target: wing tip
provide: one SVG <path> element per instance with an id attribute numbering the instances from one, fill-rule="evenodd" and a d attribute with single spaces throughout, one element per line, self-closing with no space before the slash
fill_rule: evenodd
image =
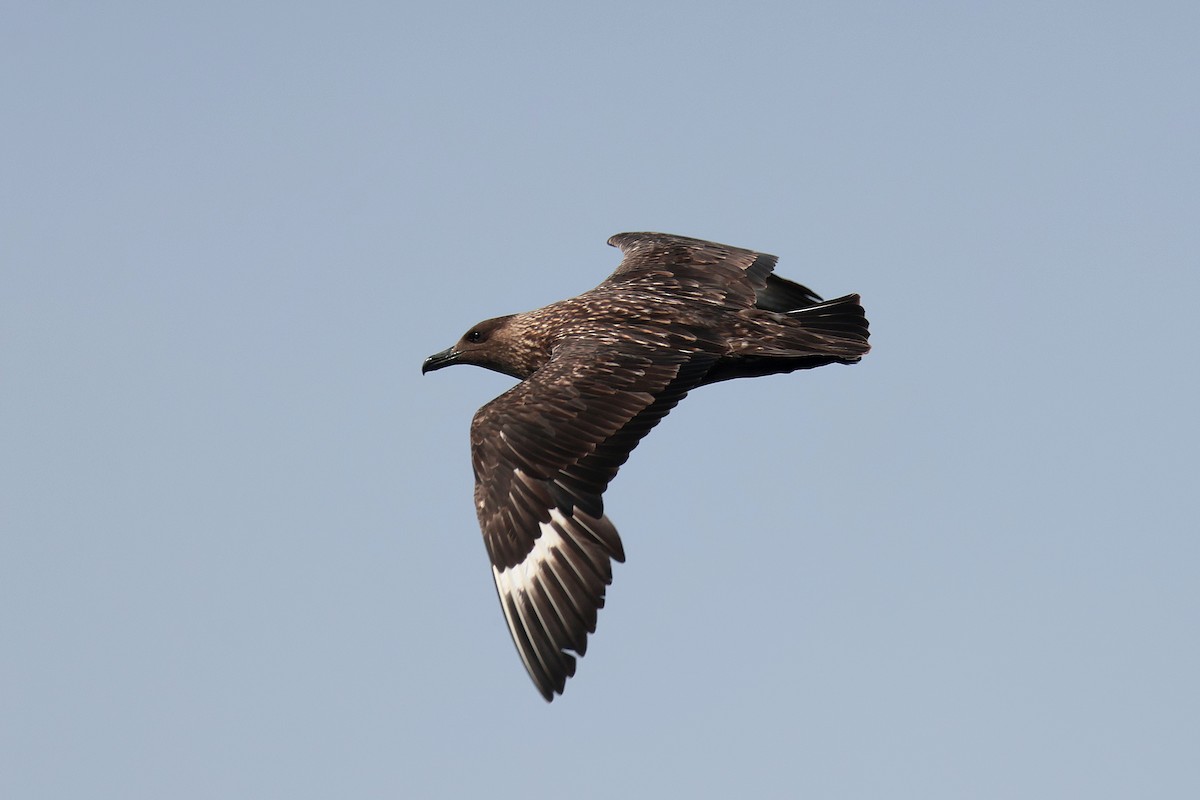
<path id="1" fill-rule="evenodd" d="M 596 631 L 599 610 L 605 606 L 606 591 L 613 581 L 612 561 L 624 561 L 624 551 L 615 527 L 605 516 L 594 518 L 577 510 L 575 515 L 567 517 L 555 509 L 523 561 L 511 566 L 492 565 L 495 586 L 511 637 L 524 667 L 535 687 L 548 703 L 564 692 L 567 680 L 575 675 L 578 661 L 586 652 L 588 637 Z"/>

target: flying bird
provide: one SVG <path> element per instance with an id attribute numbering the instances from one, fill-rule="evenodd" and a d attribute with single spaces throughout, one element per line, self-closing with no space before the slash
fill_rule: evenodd
<path id="1" fill-rule="evenodd" d="M 825 302 L 809 289 L 773 274 L 777 257 L 712 242 L 658 233 L 622 233 L 608 240 L 624 254 L 615 272 L 594 289 L 537 310 L 485 320 L 470 328 L 455 345 L 424 360 L 422 374 L 456 364 L 476 364 L 522 381 L 478 410 L 470 428 L 475 504 L 502 609 L 518 653 L 531 679 L 547 702 L 562 693 L 586 647 L 612 579 L 612 561 L 624 562 L 624 548 L 616 529 L 605 513 L 602 494 L 640 440 L 693 388 L 729 379 L 785 373 L 836 363 L 854 364 L 868 351 L 868 323 L 856 294 Z"/>

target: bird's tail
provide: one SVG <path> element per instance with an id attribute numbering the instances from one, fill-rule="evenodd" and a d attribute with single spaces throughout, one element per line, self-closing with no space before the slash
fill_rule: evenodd
<path id="1" fill-rule="evenodd" d="M 733 378 L 760 376 L 813 368 L 833 363 L 853 364 L 858 362 L 869 350 L 869 326 L 858 294 L 854 294 L 781 313 L 755 309 L 749 312 L 750 327 L 744 336 L 731 342 L 731 354 L 720 360 L 706 376 L 704 383 L 712 383 Z"/>
<path id="2" fill-rule="evenodd" d="M 794 325 L 785 325 L 783 331 L 778 335 L 779 343 L 802 350 L 811 348 L 829 355 L 838 355 L 851 362 L 856 362 L 869 351 L 869 326 L 859 295 L 853 294 L 788 312 L 784 316 Z"/>

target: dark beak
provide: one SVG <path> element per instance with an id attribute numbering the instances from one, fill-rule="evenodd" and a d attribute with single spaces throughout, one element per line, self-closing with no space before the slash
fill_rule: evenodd
<path id="1" fill-rule="evenodd" d="M 457 363 L 459 352 L 452 347 L 428 357 L 423 363 L 422 368 L 422 374 L 449 366 Z"/>

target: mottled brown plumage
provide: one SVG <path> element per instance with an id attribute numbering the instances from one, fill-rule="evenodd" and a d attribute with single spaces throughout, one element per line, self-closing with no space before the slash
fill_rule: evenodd
<path id="1" fill-rule="evenodd" d="M 539 691 L 548 701 L 563 690 L 587 644 L 612 577 L 612 562 L 625 560 L 621 539 L 604 513 L 602 494 L 639 440 L 693 388 L 722 380 L 789 372 L 834 363 L 856 363 L 868 350 L 868 325 L 856 294 L 825 302 L 807 288 L 773 275 L 775 256 L 689 238 L 653 233 L 624 233 L 608 240 L 625 254 L 617 270 L 594 290 L 534 311 L 486 320 L 472 328 L 456 345 L 425 360 L 423 372 L 465 362 L 519 378 L 522 382 L 478 410 L 470 429 L 476 505 L 502 608 L 521 659 Z"/>

